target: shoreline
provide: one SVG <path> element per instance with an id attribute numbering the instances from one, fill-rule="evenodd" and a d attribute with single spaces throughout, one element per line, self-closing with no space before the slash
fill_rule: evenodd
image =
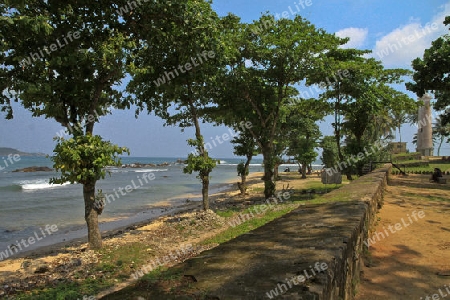
<path id="1" fill-rule="evenodd" d="M 202 201 L 201 190 L 198 194 L 188 193 L 163 200 L 152 204 L 146 209 L 140 209 L 128 216 L 115 218 L 111 218 L 98 222 L 103 240 L 114 237 L 123 232 L 148 225 L 163 217 L 172 216 L 183 213 L 195 211 L 202 208 Z M 0 268 L 5 261 L 6 262 L 16 259 L 31 258 L 49 255 L 69 247 L 80 247 L 84 244 L 87 244 L 87 228 L 85 223 L 70 226 L 58 231 L 54 234 L 47 236 L 38 243 L 31 245 L 25 249 L 14 254 L 5 259 L 0 260 Z M 214 205 L 214 199 L 224 193 L 237 192 L 236 179 L 230 179 L 211 190 L 209 196 L 210 204 Z M 247 180 L 252 179 L 255 174 L 261 174 L 257 172 L 250 175 Z M 1 252 L 8 249 L 0 249 Z"/>

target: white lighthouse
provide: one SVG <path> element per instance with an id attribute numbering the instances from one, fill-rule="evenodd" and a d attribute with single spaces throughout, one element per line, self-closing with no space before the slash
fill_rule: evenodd
<path id="1" fill-rule="evenodd" d="M 433 156 L 433 152 L 432 127 L 432 118 L 430 102 L 431 98 L 429 94 L 425 94 L 420 100 L 425 104 L 419 108 L 418 115 L 418 125 L 417 142 L 417 146 L 416 151 L 421 153 L 423 157 L 424 156 Z"/>

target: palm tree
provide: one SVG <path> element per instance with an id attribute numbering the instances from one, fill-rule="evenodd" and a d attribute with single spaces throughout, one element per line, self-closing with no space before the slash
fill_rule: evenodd
<path id="1" fill-rule="evenodd" d="M 439 145 L 437 151 L 437 156 L 440 156 L 440 150 L 445 138 L 450 136 L 450 124 L 443 125 L 442 115 L 440 115 L 436 118 L 436 122 L 434 123 L 432 128 L 433 132 L 433 143 L 435 143 L 437 138 L 438 140 L 439 138 Z M 447 141 L 448 142 L 450 141 L 450 137 Z"/>
<path id="2" fill-rule="evenodd" d="M 401 126 L 406 123 L 408 122 L 408 113 L 404 111 L 392 111 L 392 121 L 393 125 L 397 128 L 394 129 L 398 129 L 399 137 L 399 142 L 402 142 L 401 131 Z"/>

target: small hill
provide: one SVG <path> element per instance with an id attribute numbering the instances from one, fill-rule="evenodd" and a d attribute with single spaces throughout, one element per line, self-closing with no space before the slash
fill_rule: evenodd
<path id="1" fill-rule="evenodd" d="M 0 147 L 0 156 L 6 156 L 10 154 L 18 154 L 21 156 L 46 156 L 46 154 L 42 153 L 31 153 L 23 152 L 13 148 L 4 147 Z"/>

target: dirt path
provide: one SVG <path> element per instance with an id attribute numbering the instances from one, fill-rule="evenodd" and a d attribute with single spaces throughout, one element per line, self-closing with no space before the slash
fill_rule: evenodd
<path id="1" fill-rule="evenodd" d="M 420 299 L 433 300 L 443 299 L 450 296 L 450 184 L 440 185 L 427 182 L 430 175 L 410 175 L 407 177 L 393 176 L 385 197 L 385 203 L 378 215 L 378 223 L 374 231 L 379 233 L 374 244 L 369 247 L 369 258 L 365 260 L 362 279 L 355 300 L 383 300 L 387 299 L 400 300 Z M 399 222 L 398 230 L 394 227 Z M 417 215 L 422 210 L 423 214 Z M 385 234 L 384 239 L 381 233 Z"/>

